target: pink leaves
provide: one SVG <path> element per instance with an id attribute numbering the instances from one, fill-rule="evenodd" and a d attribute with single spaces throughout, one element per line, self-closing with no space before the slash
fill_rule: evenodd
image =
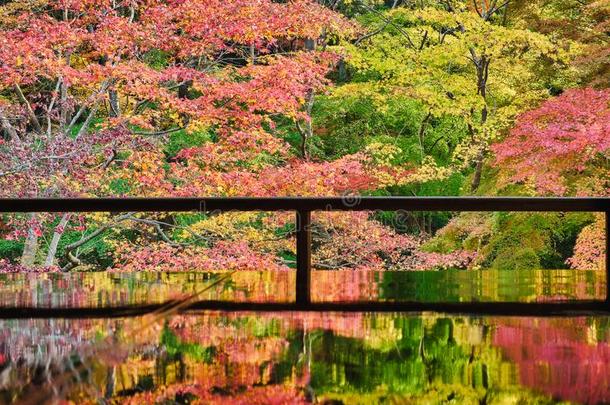
<path id="1" fill-rule="evenodd" d="M 572 268 L 582 270 L 601 270 L 605 268 L 605 237 L 606 239 L 603 214 L 598 215 L 595 222 L 585 227 L 578 236 L 574 249 L 574 253 L 572 257 L 568 259 L 567 263 Z"/>
<path id="2" fill-rule="evenodd" d="M 123 271 L 204 271 L 227 270 L 251 270 L 255 271 L 266 270 L 288 270 L 286 266 L 279 264 L 274 256 L 255 251 L 246 242 L 220 241 L 213 248 L 197 247 L 193 246 L 181 248 L 159 243 L 152 243 L 145 247 L 141 246 L 121 245 L 117 251 L 121 263 L 116 269 Z"/>
<path id="3" fill-rule="evenodd" d="M 0 274 L 7 273 L 51 273 L 58 272 L 61 270 L 56 266 L 42 267 L 38 266 L 34 267 L 24 266 L 10 262 L 9 260 L 4 259 L 0 259 Z"/>
<path id="4" fill-rule="evenodd" d="M 521 115 L 508 138 L 493 147 L 496 157 L 495 165 L 511 167 L 509 181 L 516 182 L 532 182 L 538 190 L 544 193 L 563 194 L 567 193 L 566 178 L 569 174 L 584 171 L 595 159 L 598 155 L 606 153 L 610 148 L 610 90 L 597 90 L 587 88 L 569 90 L 560 96 L 547 101 L 538 108 Z"/>

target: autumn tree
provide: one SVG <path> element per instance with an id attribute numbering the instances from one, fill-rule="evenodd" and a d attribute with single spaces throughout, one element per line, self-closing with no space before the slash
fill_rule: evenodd
<path id="1" fill-rule="evenodd" d="M 327 84 L 325 76 L 334 63 L 334 55 L 304 47 L 306 41 L 324 43 L 352 30 L 352 25 L 333 12 L 308 0 L 296 0 L 284 4 L 271 1 L 151 2 L 141 4 L 104 1 L 77 2 L 43 1 L 35 4 L 14 2 L 1 6 L 2 26 L 0 30 L 0 122 L 3 135 L 0 180 L 3 197 L 33 196 L 168 195 L 180 192 L 169 186 L 170 180 L 159 179 L 159 167 L 168 168 L 162 142 L 173 134 L 205 134 L 218 140 L 217 150 L 228 147 L 237 152 L 246 143 L 253 147 L 250 154 L 242 155 L 244 161 L 252 161 L 257 156 L 272 156 L 287 151 L 287 146 L 271 136 L 272 116 L 284 115 L 296 121 L 303 120 L 303 100 Z M 27 219 L 15 219 L 16 237 L 26 236 L 23 265 L 34 265 L 38 251 L 38 238 L 50 222 L 58 224 L 45 264 L 52 264 L 57 242 L 70 220 L 67 215 L 58 220 L 32 215 Z M 189 162 L 184 154 L 175 166 L 178 172 Z M 135 171 L 143 174 L 137 177 L 139 188 L 128 184 Z M 101 188 L 100 181 L 111 178 L 117 180 Z M 223 190 L 216 188 L 211 194 L 222 194 Z"/>
<path id="2" fill-rule="evenodd" d="M 524 27 L 552 37 L 561 37 L 578 42 L 583 49 L 582 53 L 573 61 L 574 66 L 578 68 L 580 81 L 584 85 L 602 88 L 609 86 L 610 72 L 609 54 L 610 50 L 610 36 L 608 32 L 610 17 L 610 3 L 606 0 L 592 0 L 580 1 L 554 0 L 550 1 L 536 0 L 531 1 L 511 0 L 507 7 L 507 15 L 506 20 L 508 24 Z"/>
<path id="3" fill-rule="evenodd" d="M 502 184 L 515 183 L 523 184 L 535 194 L 606 196 L 610 195 L 609 173 L 610 131 L 610 91 L 586 88 L 569 90 L 560 96 L 544 102 L 540 107 L 522 114 L 506 139 L 492 147 L 496 156 L 495 165 L 502 168 Z M 603 268 L 604 259 L 603 234 L 604 225 L 603 216 L 599 214 L 593 224 L 584 229 L 578 239 L 575 249 L 575 256 L 569 261 L 572 266 L 579 268 Z"/>
<path id="4" fill-rule="evenodd" d="M 312 131 L 311 112 L 314 95 L 330 86 L 328 76 L 339 58 L 335 43 L 358 32 L 358 26 L 314 1 L 296 0 L 282 3 L 269 0 L 244 1 L 156 1 L 139 4 L 98 0 L 83 2 L 43 1 L 35 7 L 4 5 L 0 55 L 3 143 L 0 182 L 3 196 L 67 197 L 72 196 L 214 196 L 334 195 L 376 189 L 411 172 L 408 168 L 394 167 L 388 162 L 395 151 L 379 145 L 330 161 L 311 161 L 307 143 Z M 291 249 L 294 232 L 277 224 L 273 215 L 265 214 L 231 224 L 232 214 L 205 213 L 193 215 L 120 213 L 112 214 L 13 217 L 13 237 L 24 241 L 22 266 L 59 264 L 65 271 L 88 264 L 83 259 L 98 241 L 109 237 L 106 249 L 114 251 L 113 267 L 163 269 L 166 264 L 188 268 L 286 268 L 280 256 Z M 296 151 L 276 130 L 279 118 L 299 129 L 302 141 Z M 226 230 L 218 235 L 214 223 L 224 222 Z M 380 227 L 364 218 L 364 227 Z M 40 257 L 43 243 L 47 245 L 44 260 Z"/>
<path id="5" fill-rule="evenodd" d="M 370 8 L 369 33 L 362 36 L 349 48 L 349 63 L 358 75 L 355 82 L 343 86 L 336 91 L 337 96 L 356 93 L 368 97 L 374 97 L 380 105 L 390 98 L 409 97 L 421 102 L 423 111 L 416 141 L 419 147 L 422 167 L 426 166 L 426 155 L 436 141 L 426 136 L 431 121 L 446 116 L 460 117 L 468 127 L 467 132 L 453 148 L 454 170 L 474 166 L 471 190 L 476 191 L 480 182 L 482 168 L 490 143 L 509 127 L 516 114 L 549 95 L 549 84 L 554 76 L 560 79 L 573 52 L 569 43 L 518 27 L 503 26 L 501 17 L 506 5 L 500 2 L 456 2 L 426 2 L 422 7 L 407 4 L 384 11 Z M 540 74 L 541 65 L 551 70 L 550 76 Z"/>
<path id="6" fill-rule="evenodd" d="M 505 140 L 492 147 L 496 157 L 495 164 L 502 167 L 506 176 L 504 181 L 519 182 L 529 185 L 540 193 L 559 195 L 570 194 L 583 194 L 608 195 L 607 153 L 610 148 L 610 90 L 570 89 L 557 97 L 548 100 L 537 108 L 520 115 L 515 126 Z"/>

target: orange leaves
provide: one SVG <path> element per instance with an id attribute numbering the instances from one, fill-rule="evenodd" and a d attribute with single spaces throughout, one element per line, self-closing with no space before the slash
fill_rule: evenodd
<path id="1" fill-rule="evenodd" d="M 171 46 L 182 56 L 188 53 L 202 56 L 211 54 L 215 50 L 230 47 L 239 44 L 253 45 L 262 50 L 272 46 L 278 41 L 305 38 L 316 39 L 326 32 L 336 34 L 354 32 L 354 25 L 337 14 L 311 0 L 296 0 L 285 3 L 281 3 L 268 0 L 197 0 L 195 1 L 176 1 L 170 6 L 160 3 L 146 10 L 142 17 L 143 21 L 157 27 L 162 34 L 167 31 L 166 27 L 174 25 L 182 34 L 168 33 L 172 41 L 166 43 L 166 49 Z"/>
<path id="2" fill-rule="evenodd" d="M 357 29 L 354 24 L 313 0 L 170 0 L 166 1 L 52 0 L 48 6 L 17 12 L 11 27 L 0 26 L 0 78 L 3 94 L 16 83 L 25 84 L 26 97 L 32 101 L 34 119 L 25 116 L 15 94 L 9 110 L 18 116 L 20 145 L 12 145 L 0 157 L 0 163 L 16 172 L 12 176 L 0 176 L 0 185 L 7 196 L 225 196 L 335 195 L 350 192 L 363 192 L 385 186 L 404 172 L 391 168 L 391 151 L 381 150 L 379 154 L 357 153 L 332 161 L 303 161 L 295 157 L 289 144 L 275 133 L 273 122 L 311 121 L 310 112 L 304 112 L 304 102 L 331 85 L 327 77 L 337 63 L 337 55 L 311 48 L 341 36 L 351 36 Z M 170 232 L 174 230 L 171 218 L 158 229 L 131 219 L 129 223 L 137 236 L 130 236 L 129 243 L 116 242 L 117 266 L 126 269 L 286 268 L 279 255 L 290 249 L 291 236 L 279 238 L 273 232 L 283 226 L 271 226 L 264 231 L 248 226 L 243 240 L 192 241 Z M 370 236 L 387 241 L 385 231 L 368 222 L 356 236 Z M 45 129 L 32 134 L 27 120 L 41 121 Z M 90 229 L 98 229 L 101 220 L 86 216 Z M 213 227 L 209 221 L 194 227 L 209 233 Z M 108 225 L 119 230 L 126 224 Z"/>
<path id="3" fill-rule="evenodd" d="M 145 246 L 137 246 L 121 243 L 117 245 L 116 253 L 118 262 L 116 268 L 122 271 L 203 271 L 226 270 L 287 270 L 287 267 L 279 263 L 273 255 L 265 254 L 258 252 L 251 248 L 244 242 L 218 242 L 214 247 L 210 248 L 192 246 L 188 247 L 178 247 L 159 242 L 155 243 L 150 243 Z"/>
<path id="4" fill-rule="evenodd" d="M 319 89 L 327 84 L 324 76 L 332 66 L 332 58 L 326 54 L 298 54 L 281 57 L 269 56 L 278 42 L 298 38 L 314 38 L 350 25 L 338 15 L 312 1 L 298 0 L 283 4 L 268 0 L 229 1 L 207 0 L 166 2 L 156 0 L 142 3 L 81 0 L 52 2 L 51 6 L 64 13 L 52 14 L 41 8 L 15 16 L 19 29 L 0 29 L 0 82 L 5 86 L 35 82 L 43 78 L 53 80 L 62 79 L 78 102 L 84 102 L 74 86 L 82 86 L 91 91 L 93 84 L 109 80 L 122 97 L 131 97 L 131 101 L 122 111 L 133 116 L 146 114 L 141 102 L 157 103 L 153 109 L 167 110 L 207 125 L 230 125 L 242 128 L 260 126 L 263 114 L 279 114 L 296 115 L 306 91 Z M 226 63 L 220 60 L 225 53 L 239 53 L 241 48 L 253 44 L 260 55 L 258 64 L 240 68 L 239 61 L 232 67 L 219 68 Z M 176 87 L 186 82 L 199 95 L 189 97 L 177 94 Z M 157 52 L 159 60 L 152 65 L 146 58 L 149 51 Z M 149 114 L 145 119 L 152 125 L 159 126 L 159 116 Z"/>

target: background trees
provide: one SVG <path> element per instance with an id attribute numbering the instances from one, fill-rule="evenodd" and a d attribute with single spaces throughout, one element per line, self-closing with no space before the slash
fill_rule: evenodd
<path id="1" fill-rule="evenodd" d="M 568 193 L 607 195 L 607 158 L 607 2 L 533 1 L 333 1 L 291 0 L 131 2 L 39 0 L 35 2 L 11 1 L 0 6 L 0 196 L 245 196 L 374 194 L 424 195 Z M 123 215 L 12 216 L 3 219 L 2 257 L 27 266 L 58 265 L 66 270 L 85 266 L 133 268 L 138 265 L 162 268 L 172 256 L 184 258 L 184 267 L 207 266 L 197 258 L 239 269 L 238 251 L 265 267 L 291 265 L 293 226 L 287 217 L 258 213 L 247 218 L 228 215 Z M 319 263 L 335 262 L 344 243 L 358 245 L 355 237 L 365 230 L 378 229 L 361 257 L 331 267 L 371 265 L 385 269 L 397 265 L 377 258 L 407 254 L 426 259 L 414 267 L 454 265 L 456 257 L 479 257 L 477 264 L 493 262 L 485 253 L 486 240 L 475 248 L 445 240 L 450 232 L 442 232 L 436 240 L 424 243 L 451 219 L 448 213 L 409 214 L 355 215 L 317 224 L 331 240 L 320 239 Z M 594 219 L 579 220 L 561 241 L 560 265 L 571 253 L 578 231 Z M 486 218 L 455 220 L 474 232 Z M 374 246 L 395 246 L 379 253 Z M 358 223 L 350 229 L 341 223 Z M 544 242 L 544 249 L 558 250 Z"/>

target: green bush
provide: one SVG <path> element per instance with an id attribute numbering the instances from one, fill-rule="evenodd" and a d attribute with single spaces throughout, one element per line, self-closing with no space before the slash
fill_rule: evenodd
<path id="1" fill-rule="evenodd" d="M 521 213 L 499 212 L 494 214 L 484 213 L 462 213 L 423 246 L 423 250 L 432 252 L 447 253 L 462 249 L 479 252 L 477 263 L 484 268 L 509 269 L 557 268 L 566 268 L 566 259 L 572 256 L 575 242 L 582 228 L 594 221 L 591 213 Z"/>
<path id="2" fill-rule="evenodd" d="M 8 240 L 0 239 L 0 259 L 6 259 L 12 261 L 16 260 L 20 257 L 23 250 L 24 245 L 22 241 Z"/>

